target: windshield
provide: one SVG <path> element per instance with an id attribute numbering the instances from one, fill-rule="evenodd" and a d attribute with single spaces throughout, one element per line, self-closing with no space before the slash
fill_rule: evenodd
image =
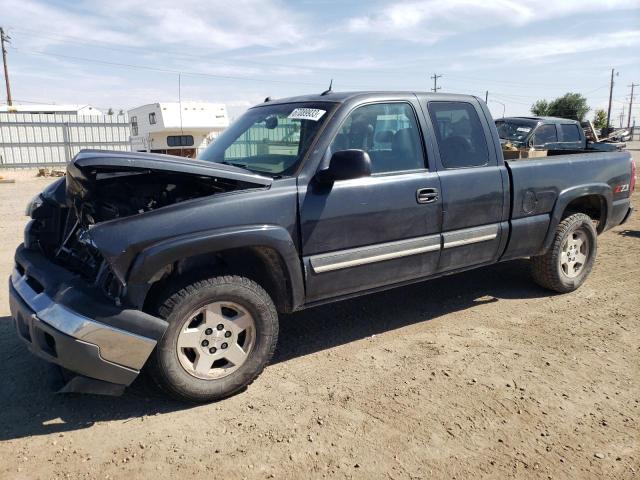
<path id="1" fill-rule="evenodd" d="M 536 123 L 531 123 L 508 121 L 499 120 L 501 121 L 495 121 L 499 136 L 502 139 L 523 142 L 533 129 Z"/>
<path id="2" fill-rule="evenodd" d="M 204 150 L 198 158 L 202 160 L 232 165 L 263 174 L 274 176 L 289 175 L 295 170 L 328 116 L 333 104 L 329 103 L 292 103 L 294 104 L 270 105 L 250 109 L 221 134 L 214 142 Z"/>

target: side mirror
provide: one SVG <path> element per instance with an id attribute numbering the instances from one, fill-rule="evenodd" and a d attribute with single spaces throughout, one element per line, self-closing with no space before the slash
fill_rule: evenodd
<path id="1" fill-rule="evenodd" d="M 366 177 L 371 175 L 371 161 L 367 152 L 357 149 L 344 150 L 333 153 L 328 168 L 318 172 L 316 176 L 317 180 L 321 183 L 331 183 L 338 180 L 345 180 Z"/>

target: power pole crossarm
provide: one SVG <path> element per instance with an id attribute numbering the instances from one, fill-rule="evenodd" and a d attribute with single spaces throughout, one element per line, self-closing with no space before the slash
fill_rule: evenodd
<path id="1" fill-rule="evenodd" d="M 7 58 L 7 51 L 4 43 L 9 43 L 10 37 L 7 36 L 2 28 L 0 26 L 0 48 L 2 52 L 6 88 L 7 100 L 7 104 L 10 108 L 12 105 L 12 101 L 10 85 L 8 69 Z"/>
<path id="2" fill-rule="evenodd" d="M 442 88 L 440 87 L 438 87 L 437 84 L 437 80 L 442 77 L 442 75 L 438 75 L 434 73 L 430 78 L 433 79 L 434 83 L 434 85 L 432 89 L 433 92 L 436 92 Z"/>

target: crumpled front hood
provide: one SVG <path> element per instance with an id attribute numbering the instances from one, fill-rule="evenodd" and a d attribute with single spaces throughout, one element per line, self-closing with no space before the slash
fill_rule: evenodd
<path id="1" fill-rule="evenodd" d="M 70 237 L 71 247 L 65 246 L 73 253 L 94 260 L 94 267 L 99 264 L 92 249 L 98 252 L 111 266 L 117 277 L 124 283 L 127 267 L 139 249 L 152 242 L 174 235 L 185 220 L 191 219 L 199 206 L 212 204 L 212 199 L 245 192 L 269 190 L 274 180 L 238 167 L 165 155 L 125 152 L 83 150 L 68 164 L 65 182 L 57 185 L 55 199 L 58 204 L 62 200 L 71 211 L 74 235 Z M 197 223 L 189 223 L 187 230 L 195 231 L 210 219 L 206 218 Z M 123 220 L 128 220 L 122 231 Z"/>
<path id="2" fill-rule="evenodd" d="M 77 198 L 84 199 L 91 194 L 92 187 L 99 173 L 108 173 L 113 175 L 151 171 L 214 177 L 265 186 L 271 185 L 273 179 L 234 166 L 167 155 L 135 152 L 127 152 L 92 150 L 83 150 L 75 156 L 67 168 L 67 194 L 69 198 Z"/>

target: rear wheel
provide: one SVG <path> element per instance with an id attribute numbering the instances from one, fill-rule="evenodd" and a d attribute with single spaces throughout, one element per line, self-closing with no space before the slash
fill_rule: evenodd
<path id="1" fill-rule="evenodd" d="M 171 295 L 160 307 L 159 314 L 170 322 L 167 331 L 155 350 L 150 363 L 151 374 L 158 384 L 172 396 L 181 400 L 200 402 L 214 401 L 231 395 L 251 383 L 262 371 L 272 356 L 277 342 L 278 326 L 277 312 L 269 295 L 256 283 L 246 278 L 237 276 L 222 276 L 194 283 Z"/>
<path id="2" fill-rule="evenodd" d="M 557 227 L 553 243 L 550 249 L 543 255 L 531 258 L 533 278 L 538 284 L 546 288 L 562 293 L 573 291 L 583 284 L 592 269 L 597 254 L 597 234 L 590 217 L 584 214 L 573 214 L 564 219 Z"/>

